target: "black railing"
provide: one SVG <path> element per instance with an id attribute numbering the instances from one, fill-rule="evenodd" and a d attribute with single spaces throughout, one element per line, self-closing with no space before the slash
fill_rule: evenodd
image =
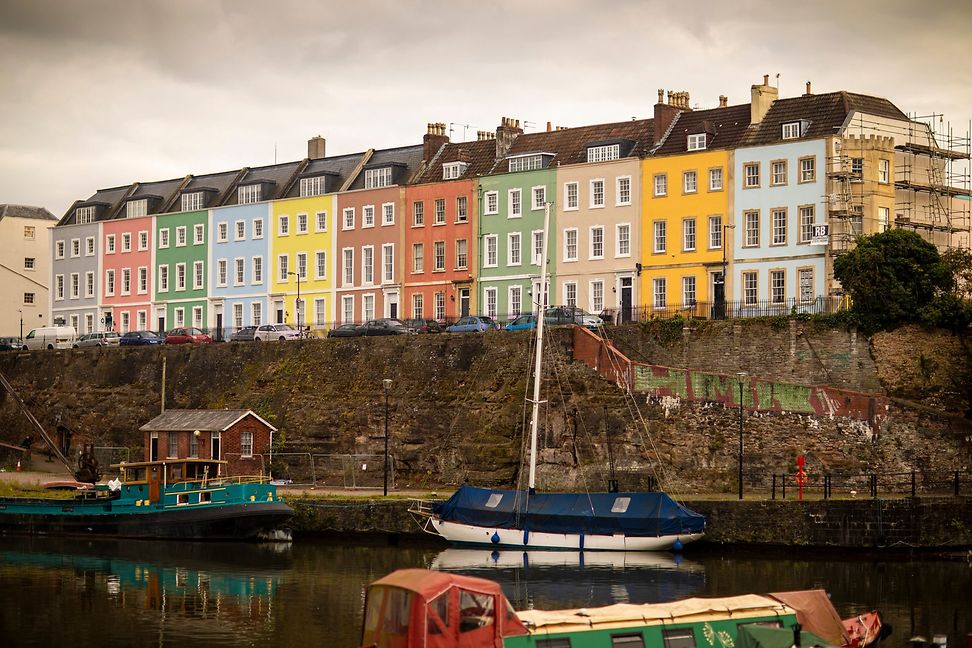
<path id="1" fill-rule="evenodd" d="M 903 472 L 857 472 L 811 473 L 804 476 L 802 487 L 803 498 L 811 499 L 851 498 L 890 496 L 918 497 L 925 495 L 939 496 L 972 494 L 972 470 L 953 470 L 937 473 L 930 473 L 917 471 Z M 769 474 L 761 473 L 757 474 L 749 473 L 744 478 L 745 491 L 754 496 L 768 496 L 772 499 L 794 499 L 798 497 L 801 489 L 800 479 L 796 473 Z"/>

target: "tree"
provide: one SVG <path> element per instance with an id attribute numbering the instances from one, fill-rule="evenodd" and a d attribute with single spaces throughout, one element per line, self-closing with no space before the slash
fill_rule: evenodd
<path id="1" fill-rule="evenodd" d="M 903 323 L 924 321 L 935 324 L 936 307 L 944 297 L 954 298 L 955 280 L 952 269 L 942 258 L 935 246 L 921 238 L 918 234 L 907 230 L 893 229 L 874 235 L 858 237 L 856 248 L 836 259 L 833 272 L 853 301 L 852 309 L 866 332 L 892 328 Z M 955 309 L 953 304 L 945 308 L 951 315 Z"/>

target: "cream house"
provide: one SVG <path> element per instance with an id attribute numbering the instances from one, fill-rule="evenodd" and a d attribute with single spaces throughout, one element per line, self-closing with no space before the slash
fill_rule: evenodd
<path id="1" fill-rule="evenodd" d="M 6 204 L 0 204 L 0 309 L 0 336 L 19 336 L 36 327 L 48 324 L 50 253 L 50 231 L 58 221 L 47 209 L 40 207 Z"/>

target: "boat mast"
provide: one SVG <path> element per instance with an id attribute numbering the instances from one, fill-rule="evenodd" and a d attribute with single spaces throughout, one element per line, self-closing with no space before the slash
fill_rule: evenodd
<path id="1" fill-rule="evenodd" d="M 537 439 L 540 399 L 540 385 L 544 321 L 547 291 L 546 286 L 547 277 L 546 270 L 548 243 L 548 232 L 551 202 L 546 202 L 544 208 L 544 223 L 541 249 L 539 294 L 536 298 L 537 308 L 536 323 L 536 335 L 532 408 L 530 456 L 529 489 L 532 493 L 535 489 Z"/>

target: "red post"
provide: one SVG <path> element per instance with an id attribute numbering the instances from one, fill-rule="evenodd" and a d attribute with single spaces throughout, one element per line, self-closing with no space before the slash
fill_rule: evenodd
<path id="1" fill-rule="evenodd" d="M 804 470 L 805 460 L 804 454 L 797 457 L 797 466 L 796 481 L 798 485 L 799 492 L 798 494 L 800 502 L 803 500 L 803 487 L 806 482 L 806 474 Z"/>

